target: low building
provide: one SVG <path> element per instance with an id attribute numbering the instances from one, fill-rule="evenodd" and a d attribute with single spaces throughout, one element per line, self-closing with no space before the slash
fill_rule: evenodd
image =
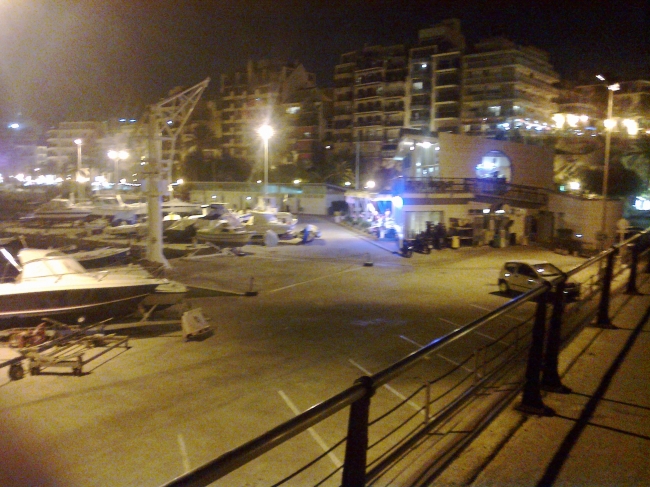
<path id="1" fill-rule="evenodd" d="M 434 225 L 440 223 L 446 227 L 447 236 L 457 245 L 487 245 L 502 246 L 532 242 L 552 244 L 557 236 L 557 229 L 570 228 L 580 235 L 586 246 L 597 247 L 603 205 L 602 200 L 578 200 L 573 196 L 556 192 L 554 182 L 554 151 L 550 147 L 440 132 L 437 136 L 427 136 L 412 130 L 404 130 L 395 158 L 401 166 L 401 176 L 393 180 L 390 187 L 376 193 L 348 192 L 347 197 L 353 211 L 370 220 L 390 215 L 405 238 L 413 238 L 419 234 L 429 232 Z M 622 214 L 622 205 L 613 200 L 608 202 L 606 233 L 613 237 L 616 233 L 616 224 Z"/>
<path id="2" fill-rule="evenodd" d="M 296 213 L 319 215 L 329 215 L 333 202 L 345 201 L 345 189 L 334 185 L 305 183 L 306 184 L 286 184 L 268 183 L 268 195 L 264 195 L 263 185 L 255 183 L 217 182 L 187 183 L 190 201 L 206 205 L 215 202 L 224 203 L 236 210 L 243 210 L 255 208 L 261 200 L 265 200 L 265 205 L 271 207 Z"/>

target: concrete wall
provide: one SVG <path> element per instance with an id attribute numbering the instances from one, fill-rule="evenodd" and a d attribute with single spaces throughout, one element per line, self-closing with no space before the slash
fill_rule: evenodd
<path id="1" fill-rule="evenodd" d="M 480 163 L 483 156 L 490 151 L 494 150 L 502 152 L 508 157 L 511 163 L 511 183 L 544 188 L 553 189 L 554 165 L 554 154 L 552 149 L 544 147 L 470 136 L 445 133 L 439 133 L 439 148 L 440 178 L 476 178 L 476 166 Z"/>
<path id="2" fill-rule="evenodd" d="M 345 189 L 326 185 L 310 184 L 304 187 L 302 193 L 289 194 L 285 202 L 286 193 L 269 193 L 269 197 L 278 209 L 285 210 L 285 204 L 289 204 L 289 210 L 294 213 L 301 213 L 319 215 L 327 215 L 333 201 L 345 201 Z M 223 202 L 235 209 L 252 208 L 256 206 L 260 193 L 254 185 L 251 189 L 246 189 L 242 183 L 241 188 L 232 190 L 217 186 L 212 189 L 208 187 L 210 183 L 204 183 L 202 189 L 191 189 L 189 198 L 191 202 L 206 204 L 217 202 Z"/>
<path id="3" fill-rule="evenodd" d="M 598 244 L 597 235 L 601 231 L 603 210 L 603 199 L 579 199 L 563 194 L 550 194 L 548 209 L 555 215 L 555 230 L 562 228 L 569 228 L 583 235 L 582 239 L 587 243 Z M 623 210 L 624 202 L 620 200 L 608 200 L 606 214 L 606 232 L 612 242 L 614 237 L 617 233 L 617 223 L 623 216 Z"/>

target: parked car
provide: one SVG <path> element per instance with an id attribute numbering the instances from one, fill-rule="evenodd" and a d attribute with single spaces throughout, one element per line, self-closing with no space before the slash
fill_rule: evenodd
<path id="1" fill-rule="evenodd" d="M 561 270 L 551 263 L 542 261 L 509 261 L 504 264 L 500 272 L 498 280 L 499 291 L 503 293 L 510 293 L 511 291 L 526 292 L 538 286 L 543 281 L 552 282 L 564 274 Z M 580 284 L 571 280 L 567 280 L 564 292 L 567 301 L 574 301 L 580 298 Z"/>

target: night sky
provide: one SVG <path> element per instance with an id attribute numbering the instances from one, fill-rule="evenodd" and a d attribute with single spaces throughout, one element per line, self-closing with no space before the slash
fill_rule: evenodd
<path id="1" fill-rule="evenodd" d="M 143 106 L 163 98 L 175 86 L 191 86 L 210 76 L 212 81 L 205 97 L 217 91 L 220 73 L 243 67 L 248 58 L 272 57 L 302 62 L 309 71 L 316 73 L 319 86 L 332 85 L 333 69 L 341 54 L 368 45 L 416 42 L 418 30 L 452 17 L 460 18 L 462 30 L 470 44 L 491 35 L 503 35 L 519 43 L 532 45 L 550 52 L 552 65 L 564 77 L 570 78 L 582 73 L 589 79 L 602 71 L 617 79 L 636 78 L 650 79 L 650 2 L 637 0 L 623 1 L 544 0 L 530 1 L 409 0 L 395 1 L 341 1 L 231 0 L 227 1 L 161 0 L 7 0 L 0 3 L 0 121 L 7 122 L 18 115 L 47 125 L 66 120 L 99 120 L 117 116 L 140 116 Z"/>

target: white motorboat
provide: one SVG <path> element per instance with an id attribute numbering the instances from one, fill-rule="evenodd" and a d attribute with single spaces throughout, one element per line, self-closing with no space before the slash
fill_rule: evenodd
<path id="1" fill-rule="evenodd" d="M 194 215 L 203 216 L 203 205 L 184 201 L 177 198 L 173 198 L 162 202 L 161 207 L 163 215 L 174 214 L 182 217 Z"/>
<path id="2" fill-rule="evenodd" d="M 72 203 L 71 199 L 61 198 L 54 198 L 35 209 L 33 213 L 20 218 L 20 222 L 43 224 L 72 223 L 82 221 L 90 217 L 91 211 L 89 207 L 81 207 Z"/>
<path id="3" fill-rule="evenodd" d="M 94 269 L 125 264 L 130 255 L 130 248 L 126 247 L 103 247 L 90 250 L 61 250 L 76 260 L 86 269 Z"/>
<path id="4" fill-rule="evenodd" d="M 199 229 L 206 228 L 212 225 L 215 221 L 219 221 L 226 215 L 231 214 L 230 210 L 223 203 L 217 203 L 201 207 L 204 215 L 193 215 L 181 218 L 173 222 L 168 227 L 164 228 L 163 235 L 166 241 L 170 243 L 184 243 L 191 242 L 196 235 Z"/>
<path id="5" fill-rule="evenodd" d="M 270 230 L 280 237 L 284 237 L 293 235 L 298 220 L 291 213 L 285 212 L 279 212 L 253 210 L 247 213 L 245 221 L 243 223 L 247 230 L 254 232 L 259 236 L 264 234 Z"/>
<path id="6" fill-rule="evenodd" d="M 211 221 L 209 225 L 196 230 L 196 237 L 199 242 L 209 242 L 221 247 L 234 248 L 241 247 L 249 243 L 253 233 L 247 230 L 235 216 L 231 215 L 224 215 L 221 220 Z"/>
<path id="7" fill-rule="evenodd" d="M 18 252 L 18 262 L 4 249 L 0 249 L 0 253 L 18 270 L 18 274 L 11 280 L 0 284 L 0 319 L 12 324 L 18 322 L 33 322 L 48 317 L 69 323 L 76 322 L 100 321 L 111 318 L 119 318 L 135 313 L 139 305 L 160 286 L 171 282 L 166 279 L 155 278 L 144 272 L 136 273 L 119 271 L 119 268 L 88 271 L 72 257 L 58 251 L 35 249 L 23 249 Z"/>
<path id="8" fill-rule="evenodd" d="M 121 222 L 135 223 L 147 215 L 147 204 L 142 202 L 127 203 L 120 194 L 114 194 L 110 195 L 101 195 L 93 197 L 91 200 L 79 202 L 75 206 L 79 208 L 86 208 L 90 213 L 91 217 L 96 218 L 105 218 L 114 223 Z"/>

